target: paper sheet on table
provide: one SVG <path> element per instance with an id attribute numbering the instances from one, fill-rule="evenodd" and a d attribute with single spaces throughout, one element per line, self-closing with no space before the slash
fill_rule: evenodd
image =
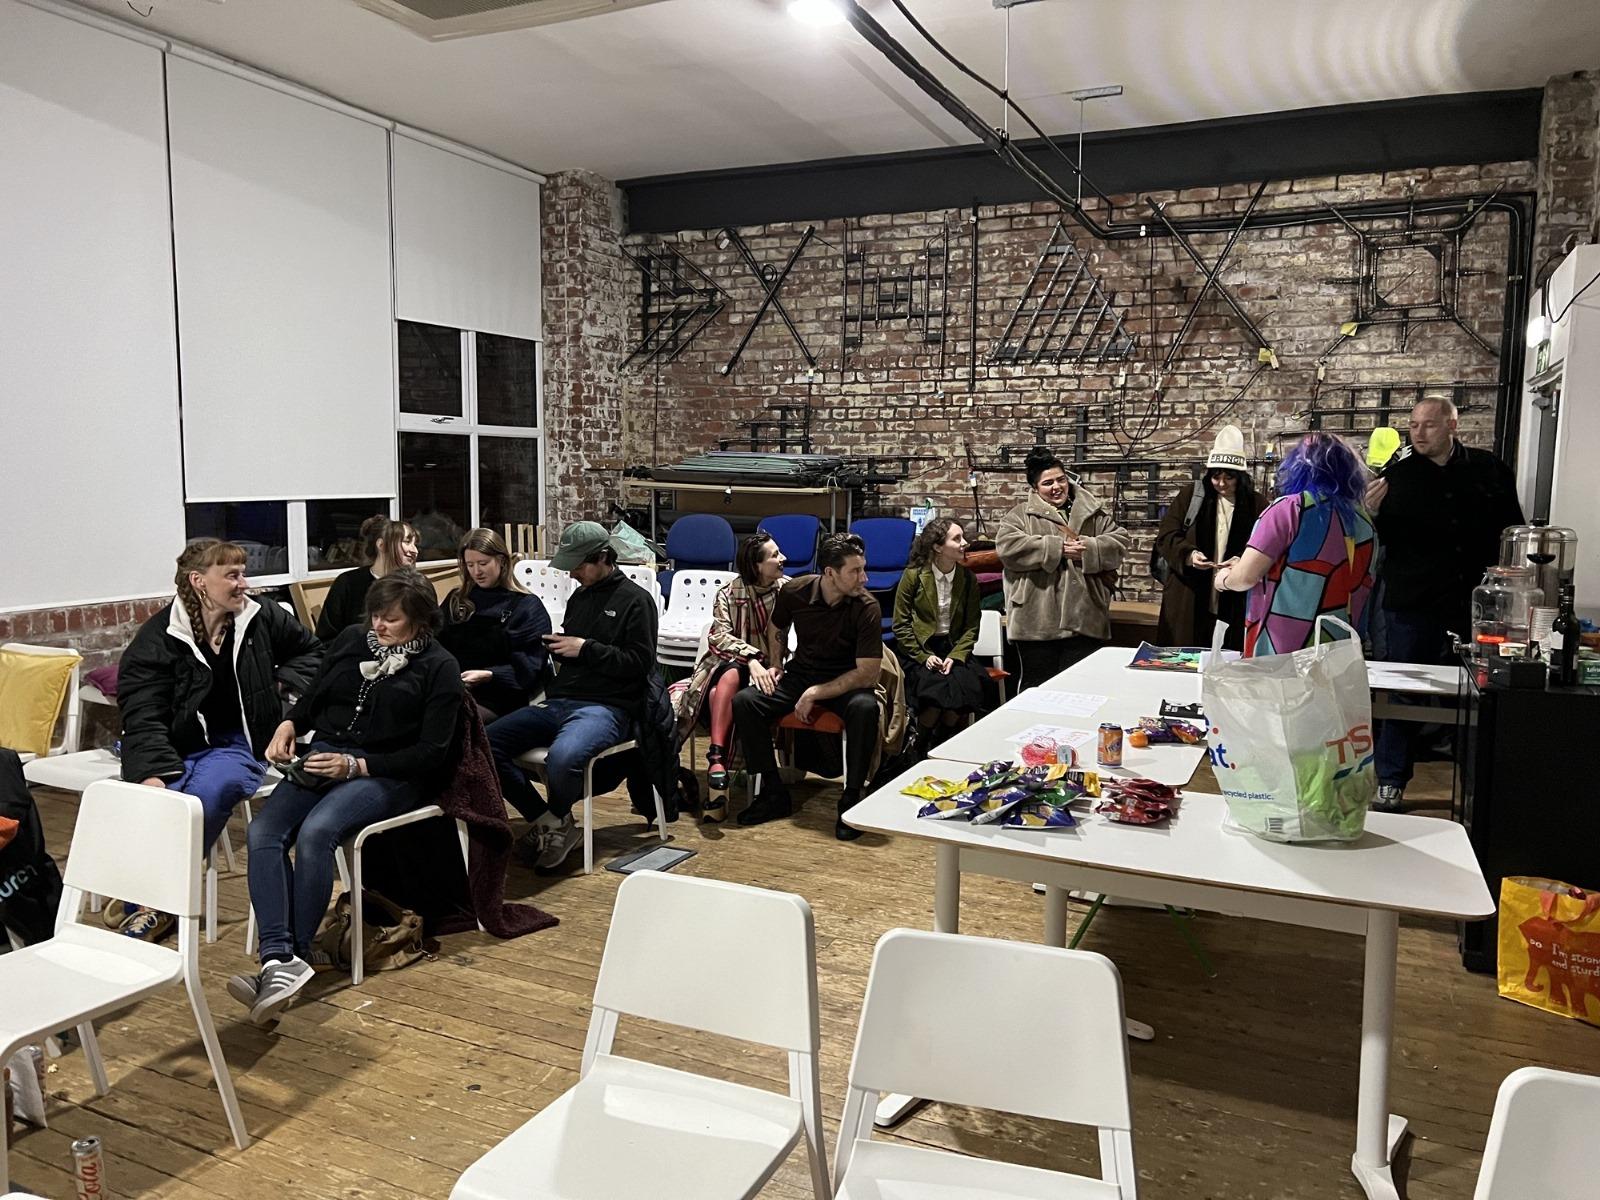
<path id="1" fill-rule="evenodd" d="M 1040 737 L 1052 739 L 1058 746 L 1065 745 L 1075 749 L 1090 741 L 1096 736 L 1094 731 L 1080 730 L 1046 724 L 1036 724 L 1007 738 L 1007 742 L 1024 745 Z"/>
<path id="2" fill-rule="evenodd" d="M 1022 692 L 1009 703 L 1011 707 L 1039 714 L 1063 717 L 1089 717 L 1106 703 L 1108 696 L 1033 688 Z"/>

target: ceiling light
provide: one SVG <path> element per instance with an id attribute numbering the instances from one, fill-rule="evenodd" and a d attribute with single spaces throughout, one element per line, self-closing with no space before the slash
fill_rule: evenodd
<path id="1" fill-rule="evenodd" d="M 843 7 L 839 0 L 791 0 L 787 7 L 788 15 L 804 24 L 816 27 L 825 27 L 841 23 L 846 19 Z"/>

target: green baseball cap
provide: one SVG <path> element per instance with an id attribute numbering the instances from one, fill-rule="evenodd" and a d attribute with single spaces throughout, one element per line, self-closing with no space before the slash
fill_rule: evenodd
<path id="1" fill-rule="evenodd" d="M 600 523 L 589 521 L 579 521 L 568 524 L 563 531 L 557 548 L 550 561 L 552 569 L 570 571 L 608 546 L 619 549 L 608 531 Z"/>

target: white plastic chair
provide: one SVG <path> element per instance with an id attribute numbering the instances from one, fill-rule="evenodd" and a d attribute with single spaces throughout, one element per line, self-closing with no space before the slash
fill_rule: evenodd
<path id="1" fill-rule="evenodd" d="M 809 907 L 800 896 L 718 881 L 640 871 L 620 886 L 598 977 L 578 1083 L 467 1169 L 450 1195 L 455 1200 L 555 1200 L 647 1196 L 654 1200 L 741 1200 L 757 1194 L 804 1135 L 816 1200 L 830 1197 L 822 1132 L 817 1061 L 819 1038 L 813 919 Z M 789 1061 L 789 1092 L 783 1095 L 611 1054 L 619 1014 L 625 1014 L 786 1050 Z"/>
<path id="2" fill-rule="evenodd" d="M 972 653 L 975 658 L 989 660 L 988 674 L 998 685 L 1001 701 L 1005 700 L 1005 681 L 1007 674 L 1004 669 L 1004 643 L 1001 614 L 996 610 L 980 610 L 979 634 Z"/>
<path id="3" fill-rule="evenodd" d="M 1524 1067 L 1509 1074 L 1499 1089 L 1473 1200 L 1527 1200 L 1531 1197 L 1591 1195 L 1594 1170 L 1590 1139 L 1600 1117 L 1600 1078 L 1537 1067 Z"/>
<path id="4" fill-rule="evenodd" d="M 593 803 L 594 795 L 593 772 L 595 764 L 603 759 L 637 749 L 637 742 L 629 739 L 599 752 L 585 764 L 583 794 L 580 802 L 582 811 L 584 874 L 593 872 Z M 547 779 L 548 747 L 539 747 L 526 752 L 515 760 L 518 766 L 534 772 L 542 779 Z M 671 841 L 666 826 L 663 801 L 659 793 L 652 786 L 652 795 L 655 804 L 657 825 L 662 844 Z"/>
<path id="5" fill-rule="evenodd" d="M 69 656 L 79 659 L 72 668 L 66 691 L 65 702 L 66 711 L 61 743 L 50 748 L 49 756 L 75 753 L 79 746 L 81 723 L 81 655 L 74 649 L 62 647 L 47 647 L 14 642 L 0 644 L 0 649 L 25 654 L 54 657 Z M 36 758 L 31 752 L 23 752 L 20 756 L 24 764 Z"/>
<path id="6" fill-rule="evenodd" d="M 873 1200 L 888 1196 L 935 1195 L 944 1200 L 1135 1200 L 1129 1070 L 1119 975 L 1111 962 L 1099 954 L 961 935 L 895 929 L 879 940 L 868 980 L 835 1158 L 836 1200 Z M 966 1156 L 921 1146 L 871 1140 L 879 1091 L 1099 1128 L 1101 1180 Z M 976 1037 L 950 1026 L 951 1013 L 1053 1014 L 1049 1036 Z"/>
<path id="7" fill-rule="evenodd" d="M 0 1062 L 7 1061 L 18 1048 L 67 1027 L 76 1026 L 97 1094 L 104 1095 L 110 1087 L 92 1021 L 181 980 L 186 989 L 236 1145 L 242 1150 L 250 1144 L 225 1059 L 212 1022 L 198 969 L 201 880 L 194 866 L 201 854 L 204 818 L 199 800 L 185 794 L 110 779 L 92 783 L 83 794 L 64 874 L 64 888 L 53 939 L 0 957 Z M 81 922 L 85 892 L 90 890 L 125 898 L 177 916 L 179 946 L 176 951 Z M 7 1186 L 5 1147 L 7 1131 L 0 1126 L 0 1191 Z"/>
<path id="8" fill-rule="evenodd" d="M 660 625 L 661 637 L 692 641 L 698 640 L 701 629 L 708 627 L 712 619 L 715 597 L 722 588 L 738 577 L 737 572 L 694 569 L 688 569 L 674 573 L 670 602 Z"/>
<path id="9" fill-rule="evenodd" d="M 550 618 L 553 629 L 559 632 L 567 600 L 574 588 L 573 581 L 568 573 L 554 570 L 547 560 L 536 560 L 524 559 L 513 564 L 513 577 L 529 592 L 539 598 Z"/>
<path id="10" fill-rule="evenodd" d="M 351 897 L 351 980 L 353 986 L 358 986 L 364 981 L 364 943 L 360 933 L 364 928 L 364 907 L 362 849 L 370 838 L 397 828 L 442 816 L 444 811 L 437 805 L 427 805 L 410 812 L 375 822 L 360 829 L 345 839 L 336 853 L 336 868 Z M 247 955 L 255 954 L 257 934 L 256 915 L 252 902 L 249 910 L 245 950 Z M 469 865 L 469 843 L 465 821 L 456 819 L 457 835 L 464 868 Z"/>
<path id="11" fill-rule="evenodd" d="M 665 603 L 659 580 L 653 569 L 645 565 L 633 564 L 618 564 L 618 569 L 654 597 L 659 615 L 664 611 Z"/>

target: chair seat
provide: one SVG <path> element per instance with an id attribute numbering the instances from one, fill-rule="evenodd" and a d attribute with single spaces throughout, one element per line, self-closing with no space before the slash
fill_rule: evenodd
<path id="1" fill-rule="evenodd" d="M 885 1141 L 857 1141 L 846 1175 L 833 1200 L 1121 1200 L 1120 1188 L 1091 1177 L 1066 1174 Z"/>
<path id="2" fill-rule="evenodd" d="M 803 722 L 793 713 L 785 715 L 778 723 L 779 727 L 794 730 L 830 734 L 843 734 L 845 728 L 843 720 L 836 714 L 829 710 L 819 709 L 810 724 Z"/>
<path id="3" fill-rule="evenodd" d="M 24 764 L 24 776 L 30 783 L 81 794 L 90 784 L 103 780 L 120 778 L 121 761 L 107 749 L 94 749 L 67 754 L 38 758 Z"/>
<path id="4" fill-rule="evenodd" d="M 452 1200 L 611 1200 L 646 1195 L 653 1200 L 731 1200 L 753 1196 L 797 1143 L 802 1127 L 802 1106 L 790 1097 L 616 1056 L 599 1055 L 588 1075 L 466 1170 L 451 1194 Z"/>
<path id="5" fill-rule="evenodd" d="M 0 1006 L 0 1048 L 88 1020 L 129 1005 L 130 1001 L 181 978 L 182 959 L 176 951 L 89 925 L 72 922 L 49 940 L 0 957 L 0 994 L 6 998 Z"/>
<path id="6" fill-rule="evenodd" d="M 537 747 L 525 752 L 514 760 L 519 766 L 541 768 L 548 762 L 549 747 Z M 599 752 L 594 756 L 594 760 L 637 748 L 637 742 L 631 739 Z"/>
<path id="7" fill-rule="evenodd" d="M 867 570 L 866 575 L 866 588 L 870 591 L 890 591 L 898 586 L 904 573 L 904 568 L 885 570 Z"/>

